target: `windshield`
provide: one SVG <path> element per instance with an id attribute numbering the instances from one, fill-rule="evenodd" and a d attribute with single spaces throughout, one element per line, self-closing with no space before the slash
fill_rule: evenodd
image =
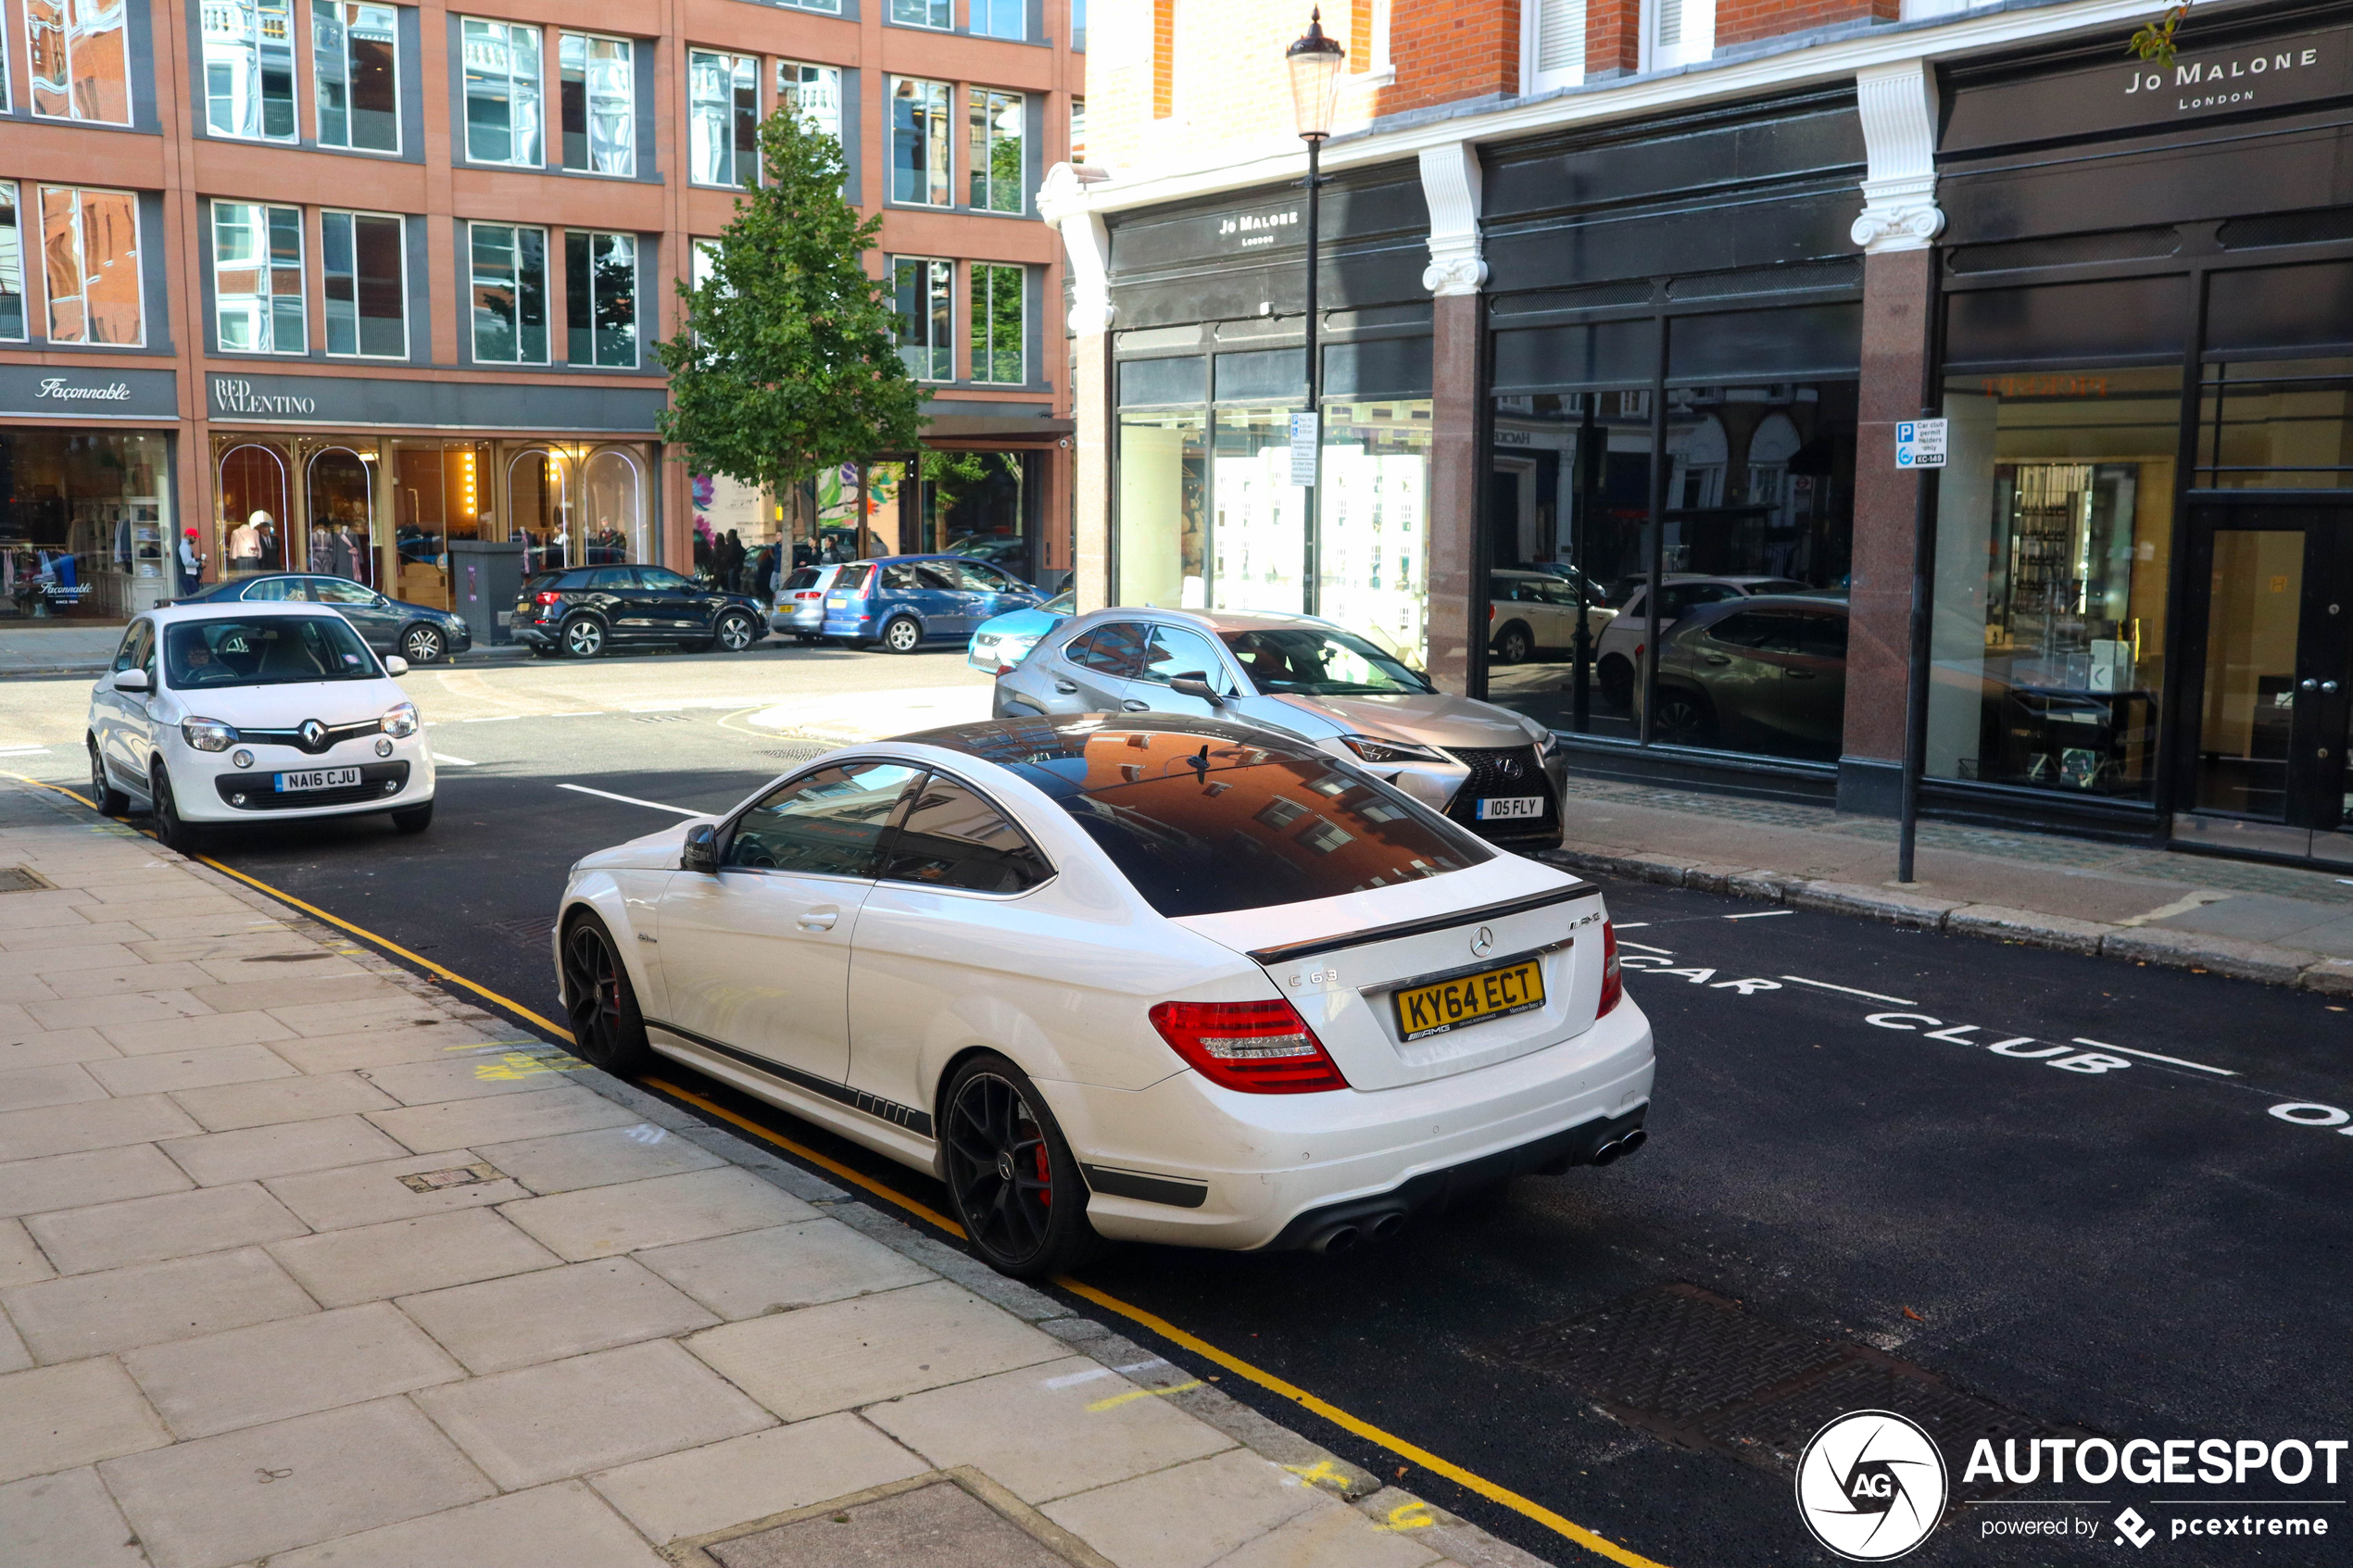
<path id="1" fill-rule="evenodd" d="M 196 621 L 170 625 L 165 630 L 165 662 L 170 685 L 180 690 L 377 678 L 381 672 L 377 662 L 346 621 L 336 615 L 278 616 Z"/>
<path id="2" fill-rule="evenodd" d="M 1229 630 L 1219 634 L 1262 694 L 1374 695 L 1428 694 L 1435 688 L 1416 671 L 1393 655 L 1352 633 L 1314 627 Z"/>
<path id="3" fill-rule="evenodd" d="M 1066 590 L 1047 601 L 1038 608 L 1047 613 L 1060 615 L 1070 615 L 1075 613 L 1076 592 L 1072 590 Z"/>

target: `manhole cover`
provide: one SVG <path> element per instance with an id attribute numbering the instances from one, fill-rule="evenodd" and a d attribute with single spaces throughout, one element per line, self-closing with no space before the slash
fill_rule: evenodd
<path id="1" fill-rule="evenodd" d="M 52 889 L 55 885 L 38 873 L 24 866 L 0 867 L 0 893 Z"/>
<path id="2" fill-rule="evenodd" d="M 944 1481 L 710 1545 L 703 1549 L 724 1568 L 909 1568 L 915 1564 L 954 1564 L 958 1568 L 1071 1568 L 1071 1560 L 1052 1550 L 951 1481 Z"/>
<path id="3" fill-rule="evenodd" d="M 511 942 L 535 948 L 545 947 L 552 938 L 553 922 L 544 917 L 530 917 L 522 919 L 485 923 L 484 928 Z"/>

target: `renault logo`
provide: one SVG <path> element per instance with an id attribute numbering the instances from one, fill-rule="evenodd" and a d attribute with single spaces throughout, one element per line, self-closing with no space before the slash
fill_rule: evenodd
<path id="1" fill-rule="evenodd" d="M 326 734 L 326 726 L 315 718 L 304 721 L 299 727 L 298 734 L 306 748 L 317 749 Z"/>
<path id="2" fill-rule="evenodd" d="M 1494 938 L 1491 928 L 1482 925 L 1477 931 L 1470 943 L 1471 952 L 1477 957 L 1486 957 L 1494 947 Z"/>

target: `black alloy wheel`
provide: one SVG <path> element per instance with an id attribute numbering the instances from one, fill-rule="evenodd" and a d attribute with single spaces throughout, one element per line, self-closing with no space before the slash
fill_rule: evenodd
<path id="1" fill-rule="evenodd" d="M 1596 668 L 1596 680 L 1604 701 L 1615 709 L 1623 709 L 1630 707 L 1633 699 L 1633 671 L 1630 663 L 1619 657 L 1612 656 L 1602 660 Z"/>
<path id="2" fill-rule="evenodd" d="M 1493 646 L 1497 662 L 1504 664 L 1518 664 L 1527 661 L 1533 651 L 1533 642 L 1529 629 L 1516 622 L 1505 627 L 1497 637 Z"/>
<path id="3" fill-rule="evenodd" d="M 1099 1244 L 1086 1215 L 1088 1191 L 1065 1141 L 1026 1075 L 1003 1058 L 983 1053 L 962 1065 L 943 1099 L 943 1153 L 951 1206 L 979 1257 L 1000 1272 L 1022 1279 L 1049 1278 L 1078 1265 Z"/>
<path id="4" fill-rule="evenodd" d="M 114 787 L 107 773 L 101 753 L 94 736 L 86 741 L 91 769 L 92 800 L 101 814 L 111 817 L 125 814 L 131 803 L 125 793 Z"/>
<path id="5" fill-rule="evenodd" d="M 633 1075 L 652 1064 L 642 1016 L 628 974 L 602 922 L 592 913 L 577 916 L 563 939 L 562 964 L 570 1022 L 578 1054 L 591 1064 L 618 1076 Z"/>
<path id="6" fill-rule="evenodd" d="M 1690 746 L 1710 746 L 1716 739 L 1715 717 L 1705 699 L 1695 693 L 1669 687 L 1659 692 L 1654 732 L 1655 738 L 1669 744 Z"/>
<path id="7" fill-rule="evenodd" d="M 603 626 L 592 617 L 582 615 L 565 622 L 560 633 L 563 649 L 571 658 L 588 659 L 598 657 L 604 649 L 606 635 Z"/>
<path id="8" fill-rule="evenodd" d="M 194 856 L 199 848 L 199 831 L 179 815 L 168 772 L 159 762 L 154 766 L 150 779 L 151 816 L 157 839 L 167 847 L 181 854 Z"/>
<path id="9" fill-rule="evenodd" d="M 741 652 L 749 647 L 755 639 L 756 630 L 749 617 L 739 613 L 729 612 L 721 616 L 714 629 L 713 644 L 716 648 L 731 653 Z"/>
<path id="10" fill-rule="evenodd" d="M 441 630 L 419 623 L 404 631 L 399 640 L 400 653 L 412 664 L 428 664 L 435 662 L 447 656 L 447 641 Z"/>
<path id="11" fill-rule="evenodd" d="M 920 646 L 923 637 L 919 624 L 910 617 L 900 616 L 891 620 L 881 631 L 880 645 L 885 650 L 896 654 L 912 654 Z"/>

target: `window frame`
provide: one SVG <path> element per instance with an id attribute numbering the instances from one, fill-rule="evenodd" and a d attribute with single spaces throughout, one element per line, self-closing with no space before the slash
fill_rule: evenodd
<path id="1" fill-rule="evenodd" d="M 212 349 L 217 353 L 296 358 L 308 357 L 311 335 L 308 306 L 308 245 L 306 212 L 300 206 L 208 198 L 209 217 Z M 225 270 L 258 272 L 271 285 L 262 292 L 234 296 L 258 302 L 253 320 L 259 324 L 263 345 L 231 345 L 222 329 L 227 320 L 225 303 L 231 296 L 222 286 Z M 223 259 L 224 216 L 233 210 L 258 215 L 254 228 L 258 248 L 249 261 L 233 263 Z M 293 273 L 294 315 L 301 341 L 292 347 L 280 345 L 278 274 L 290 269 Z M 295 251 L 291 264 L 279 263 L 275 250 L 282 217 L 290 218 Z"/>
<path id="2" fill-rule="evenodd" d="M 1028 93 L 970 84 L 966 87 L 966 147 L 968 207 L 975 212 L 1020 217 L 1027 214 L 1029 151 L 1027 131 Z M 1013 207 L 1001 206 L 996 165 L 1000 149 L 1010 142 L 1016 169 L 1004 183 L 1010 184 Z M 1020 126 L 1009 135 L 1000 130 L 1000 117 L 1010 107 Z"/>
<path id="3" fill-rule="evenodd" d="M 10 332 L 6 316 L 0 316 L 0 342 L 29 342 L 31 309 L 25 266 L 24 219 L 21 181 L 0 178 L 0 299 L 15 299 L 15 330 Z M 6 289 L 13 272 L 14 290 Z"/>
<path id="4" fill-rule="evenodd" d="M 545 365 L 550 363 L 547 314 L 547 257 L 548 228 L 541 225 L 467 220 L 469 361 L 475 364 Z M 482 287 L 478 256 L 479 236 L 485 231 L 504 230 L 510 234 L 509 253 L 515 275 L 513 281 L 514 317 L 510 329 L 516 344 L 517 356 L 505 358 L 485 357 L 482 352 L 479 293 Z M 536 358 L 523 356 L 522 343 L 527 324 L 522 318 L 526 289 L 523 274 L 524 234 L 539 236 L 538 326 L 541 334 L 540 350 Z"/>
<path id="5" fill-rule="evenodd" d="M 1028 42 L 1027 22 L 1028 0 L 968 0 L 968 31 L 971 36 L 1018 42 Z M 1015 31 L 1004 32 L 984 30 L 975 13 L 985 10 L 993 14 L 1004 8 L 1010 8 L 1015 19 Z"/>
<path id="6" fill-rule="evenodd" d="M 887 194 L 889 205 L 936 209 L 951 209 L 955 207 L 953 176 L 954 137 L 953 124 L 954 83 L 932 79 L 894 74 L 887 77 L 889 113 L 889 186 Z M 911 163 L 903 171 L 912 177 L 919 172 L 926 176 L 925 189 L 937 192 L 937 199 L 901 195 L 901 145 L 904 139 L 912 138 L 912 144 L 937 154 L 937 166 L 927 163 L 920 171 Z M 901 93 L 903 85 L 937 90 L 937 103 L 919 103 Z M 921 117 L 936 113 L 937 127 L 925 127 Z M 912 122 L 901 125 L 901 105 L 905 105 Z"/>
<path id="7" fill-rule="evenodd" d="M 925 765 L 916 780 L 907 788 L 888 820 L 875 859 L 873 882 L 920 889 L 927 893 L 1001 901 L 1026 897 L 1058 879 L 1061 868 L 1023 822 L 993 795 L 961 775 L 940 768 Z M 998 816 L 1025 843 L 1045 869 L 1046 874 L 1024 888 L 1007 892 L 944 885 L 889 876 L 889 869 L 912 804 L 920 806 L 922 795 L 936 779 L 961 789 Z"/>
<path id="8" fill-rule="evenodd" d="M 203 0 L 199 6 L 200 27 L 195 66 L 202 82 L 201 95 L 205 107 L 204 134 L 209 138 L 280 145 L 298 145 L 302 137 L 296 43 L 296 0 Z M 216 64 L 214 37 L 202 24 L 217 8 L 231 9 L 251 17 L 254 30 L 248 39 L 233 44 L 222 40 L 222 51 L 235 49 L 243 53 L 255 90 L 254 103 L 261 129 L 250 134 L 241 130 L 225 130 L 214 122 L 211 74 Z M 271 101 L 263 86 L 269 79 L 269 60 L 276 49 L 267 43 L 266 9 L 276 6 L 284 24 L 283 53 L 288 131 L 275 135 L 267 131 Z M 224 58 L 220 63 L 233 67 L 238 61 Z"/>
<path id="9" fill-rule="evenodd" d="M 47 82 L 38 74 L 42 54 L 34 10 L 35 0 L 25 0 L 23 11 L 28 45 L 28 108 L 32 119 L 64 123 L 135 128 L 137 113 L 132 89 L 128 10 L 118 6 L 115 24 L 102 33 L 78 32 L 66 21 L 65 11 L 69 0 L 51 0 L 57 19 L 47 30 L 57 34 L 56 47 L 64 70 L 62 77 Z M 80 76 L 74 66 L 78 54 L 101 35 L 111 40 L 120 56 L 123 118 L 117 119 L 78 113 L 74 86 Z M 44 85 L 65 104 L 65 113 L 47 111 L 42 107 Z"/>
<path id="10" fill-rule="evenodd" d="M 696 47 L 686 50 L 686 103 L 688 120 L 686 160 L 688 183 L 706 188 L 735 190 L 757 189 L 761 179 L 756 132 L 761 118 L 762 56 L 724 49 Z M 702 159 L 698 141 L 708 122 L 701 117 L 700 107 L 710 101 L 699 94 L 697 75 L 698 61 L 726 61 L 725 132 L 722 143 L 727 158 L 728 179 L 707 178 L 701 171 Z M 744 136 L 742 96 L 747 65 L 749 74 L 751 136 L 748 145 Z M 749 180 L 739 163 L 747 155 L 750 160 Z"/>
<path id="11" fill-rule="evenodd" d="M 401 158 L 404 155 L 406 144 L 405 107 L 402 93 L 399 6 L 374 0 L 311 0 L 311 38 L 314 140 L 318 147 L 382 157 Z M 353 121 L 352 83 L 354 76 L 349 42 L 351 24 L 346 12 L 357 9 L 379 9 L 392 16 L 393 146 L 386 148 L 359 145 L 350 138 Z M 321 87 L 326 58 L 321 51 L 319 18 L 321 11 L 336 13 L 336 25 L 343 41 L 339 60 L 346 138 L 341 142 L 329 141 L 325 127 L 326 95 Z"/>
<path id="12" fill-rule="evenodd" d="M 781 108 L 788 99 L 784 73 L 813 70 L 830 73 L 833 90 L 830 127 L 815 124 L 810 111 L 800 105 L 798 93 L 809 83 L 796 80 L 791 85 L 790 97 L 796 115 L 805 128 L 819 131 L 834 139 L 838 148 L 844 145 L 842 125 L 847 105 L 843 90 L 845 75 L 851 68 L 788 57 L 776 57 L 772 80 L 775 105 Z"/>
<path id="13" fill-rule="evenodd" d="M 895 318 L 903 325 L 911 317 L 898 307 L 901 288 L 900 269 L 904 265 L 946 270 L 944 289 L 937 298 L 926 294 L 923 317 L 935 329 L 941 301 L 945 300 L 946 319 L 944 341 L 933 341 L 928 330 L 921 345 L 912 345 L 901 332 L 893 343 L 915 381 L 936 384 L 953 383 L 955 377 L 954 296 L 955 265 L 952 260 L 935 257 L 892 255 L 887 258 Z M 937 371 L 944 366 L 944 373 L 915 374 L 906 357 L 911 347 L 918 348 L 928 356 L 927 370 Z M 939 281 L 940 273 L 933 270 L 926 280 L 926 287 Z"/>
<path id="14" fill-rule="evenodd" d="M 887 25 L 939 31 L 953 31 L 953 0 L 888 0 L 888 9 L 885 20 Z M 920 19 L 909 14 L 918 7 L 925 14 Z"/>
<path id="15" fill-rule="evenodd" d="M 320 271 L 321 285 L 321 350 L 326 358 L 373 359 L 386 362 L 410 359 L 409 295 L 407 287 L 409 232 L 405 214 L 343 208 L 321 208 L 320 214 Z M 345 353 L 333 347 L 332 298 L 327 292 L 333 282 L 327 269 L 330 250 L 325 226 L 330 219 L 343 219 L 348 223 L 353 267 L 351 272 L 353 340 L 356 345 L 364 342 L 364 318 L 359 310 L 361 272 L 359 267 L 359 224 L 360 220 L 387 220 L 398 225 L 397 271 L 400 292 L 401 346 L 397 354 L 372 354 L 358 347 Z M 471 237 L 469 233 L 469 258 L 471 270 Z"/>
<path id="16" fill-rule="evenodd" d="M 564 231 L 566 365 L 603 370 L 639 370 L 644 364 L 640 281 L 642 237 L 635 232 L 568 228 Z M 623 241 L 629 248 L 630 358 L 626 364 L 606 364 L 601 358 L 596 287 L 597 248 L 598 241 Z M 576 241 L 581 250 L 588 282 L 588 308 L 585 328 L 574 325 L 583 291 L 574 288 L 573 255 Z M 573 356 L 573 332 L 585 330 L 588 333 L 589 358 L 585 360 Z"/>
<path id="17" fill-rule="evenodd" d="M 892 828 L 907 798 L 908 790 L 932 771 L 926 764 L 894 758 L 853 757 L 826 762 L 792 776 L 757 796 L 720 823 L 713 834 L 714 875 L 729 872 L 822 879 L 833 882 L 875 884 Z M 817 775 L 828 771 L 843 771 L 862 766 L 895 767 L 909 771 L 910 776 L 883 822 L 864 874 L 728 864 L 728 858 L 746 821 L 761 804 Z"/>
<path id="18" fill-rule="evenodd" d="M 456 17 L 459 29 L 459 107 L 463 127 L 464 163 L 495 168 L 542 169 L 547 167 L 546 50 L 544 30 L 540 25 L 460 14 Z M 474 69 L 465 58 L 470 28 L 500 29 L 509 61 L 506 81 L 507 137 L 511 150 L 517 140 L 516 85 L 524 80 L 513 69 L 516 38 L 526 33 L 534 40 L 535 70 L 530 80 L 535 157 L 527 160 L 519 157 L 495 158 L 479 156 L 474 150 L 473 89 Z"/>
<path id="19" fill-rule="evenodd" d="M 628 36 L 560 28 L 558 34 L 558 168 L 564 171 L 603 178 L 635 180 L 638 167 L 637 129 L 636 40 Z M 619 119 L 627 134 L 622 149 L 627 157 L 625 169 L 596 168 L 597 145 L 595 131 L 599 95 L 595 89 L 595 44 L 617 45 L 621 51 L 623 112 Z M 575 165 L 570 159 L 570 49 L 575 43 L 581 45 L 580 81 L 584 163 Z"/>
<path id="20" fill-rule="evenodd" d="M 144 348 L 147 345 L 144 220 L 137 193 L 101 186 L 36 182 L 36 199 L 41 203 L 44 240 L 39 251 L 46 263 L 49 248 L 45 239 L 48 224 L 46 196 L 52 191 L 69 193 L 74 199 L 73 222 L 77 276 L 85 287 L 69 297 L 82 303 L 83 329 L 80 337 L 61 338 L 55 332 L 55 314 L 59 295 L 51 286 L 44 265 L 44 341 L 50 345 L 66 344 L 93 348 L 121 349 Z M 130 254 L 134 274 L 134 295 L 140 330 L 132 341 L 119 343 L 95 342 L 91 339 L 87 285 L 92 277 L 88 268 L 87 229 L 83 220 L 84 198 L 93 194 L 120 197 L 126 202 L 132 224 L 132 245 Z"/>
<path id="21" fill-rule="evenodd" d="M 1029 269 L 1019 263 L 975 261 L 967 263 L 967 332 L 969 355 L 968 378 L 974 383 L 1006 386 L 1029 385 L 1027 293 Z M 1014 275 L 1018 295 L 1014 314 L 1018 334 L 1014 351 L 1018 359 L 1018 376 L 1013 380 L 1001 380 L 994 374 L 999 347 L 995 342 L 996 309 L 995 297 L 998 278 L 1008 271 Z M 988 279 L 988 305 L 985 315 L 980 295 L 984 275 Z"/>

